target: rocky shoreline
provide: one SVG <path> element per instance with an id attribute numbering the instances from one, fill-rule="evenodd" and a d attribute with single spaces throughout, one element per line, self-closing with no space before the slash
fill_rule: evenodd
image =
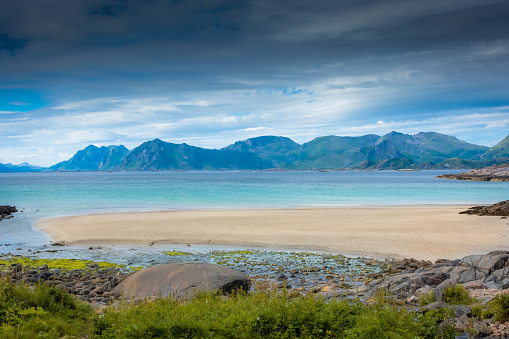
<path id="1" fill-rule="evenodd" d="M 483 216 L 499 216 L 507 218 L 509 215 L 509 199 L 489 206 L 476 206 L 472 207 L 465 211 L 460 212 L 460 214 L 465 214 Z"/>
<path id="2" fill-rule="evenodd" d="M 473 312 L 474 307 L 483 307 L 500 294 L 509 294 L 509 251 L 497 251 L 482 255 L 473 255 L 457 260 L 438 260 L 434 263 L 428 261 L 409 259 L 390 261 L 362 259 L 368 264 L 380 269 L 368 274 L 361 272 L 356 276 L 332 275 L 326 266 L 303 269 L 282 270 L 273 276 L 249 276 L 254 290 L 276 289 L 281 291 L 285 289 L 290 296 L 296 296 L 300 294 L 313 293 L 326 299 L 341 298 L 359 298 L 368 305 L 381 296 L 389 303 L 413 309 L 417 312 L 427 312 L 444 307 L 450 309 L 454 316 L 455 326 L 458 331 L 464 333 L 474 333 L 477 337 L 500 338 L 509 338 L 509 322 L 498 322 L 491 318 L 483 318 Z M 35 269 L 14 264 L 0 273 L 5 278 L 10 279 L 13 284 L 22 282 L 30 284 L 45 283 L 62 287 L 79 299 L 91 303 L 97 310 L 122 300 L 122 295 L 113 289 L 132 274 L 117 267 L 102 268 L 96 263 L 91 263 L 84 269 L 66 271 L 50 269 L 45 264 Z M 446 289 L 453 286 L 461 286 L 475 301 L 476 305 L 450 305 L 445 302 L 444 294 Z M 435 301 L 425 306 L 419 306 L 419 301 L 425 296 L 432 297 Z M 300 282 L 302 287 L 291 286 Z M 244 270 L 248 275 L 250 270 Z M 309 283 L 303 284 L 304 279 Z"/>
<path id="3" fill-rule="evenodd" d="M 457 174 L 445 174 L 436 177 L 438 178 L 451 179 L 460 180 L 483 181 L 488 181 L 509 182 L 509 164 L 499 164 L 501 165 L 496 165 L 485 168 L 479 169 L 475 169 L 470 171 L 464 172 Z"/>
<path id="4" fill-rule="evenodd" d="M 4 206 L 0 206 L 0 221 L 3 219 L 9 219 L 13 217 L 12 214 L 18 212 L 18 211 L 15 206 L 12 206 L 6 205 Z"/>

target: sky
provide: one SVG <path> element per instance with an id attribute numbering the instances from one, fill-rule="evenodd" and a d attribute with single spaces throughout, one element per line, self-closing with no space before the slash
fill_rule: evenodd
<path id="1" fill-rule="evenodd" d="M 28 163 L 48 166 L 67 159 L 90 144 L 101 146 L 124 144 L 130 150 L 145 141 L 159 138 L 165 141 L 209 148 L 222 148 L 236 141 L 263 135 L 281 135 L 302 144 L 323 135 L 356 136 L 397 131 L 409 134 L 432 131 L 448 134 L 471 143 L 492 146 L 509 134 L 509 1 L 477 0 L 251 0 L 1 0 L 0 5 L 0 163 Z"/>

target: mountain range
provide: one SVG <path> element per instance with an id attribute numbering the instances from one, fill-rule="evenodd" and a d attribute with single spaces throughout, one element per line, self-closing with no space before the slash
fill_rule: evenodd
<path id="1" fill-rule="evenodd" d="M 175 170 L 317 170 L 342 169 L 464 169 L 484 167 L 509 161 L 509 136 L 491 148 L 466 142 L 451 136 L 433 132 L 422 132 L 412 135 L 394 132 L 381 136 L 372 134 L 356 137 L 326 136 L 316 138 L 304 144 L 299 144 L 288 138 L 279 136 L 263 136 L 236 142 L 221 149 L 207 149 L 184 144 L 177 144 L 165 142 L 159 139 L 148 141 L 131 150 L 123 146 L 107 146 L 98 147 L 91 145 L 79 151 L 69 160 L 61 162 L 46 169 L 34 168 L 34 170 L 65 171 L 152 171 Z M 0 165 L 0 171 L 14 172 L 16 165 Z M 18 167 L 19 171 L 27 171 L 30 165 Z"/>

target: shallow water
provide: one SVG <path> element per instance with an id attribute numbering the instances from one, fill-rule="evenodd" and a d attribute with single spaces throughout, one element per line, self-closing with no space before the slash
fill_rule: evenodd
<path id="1" fill-rule="evenodd" d="M 446 173 L 456 173 L 460 171 L 429 171 L 409 172 L 387 171 L 363 172 L 358 171 L 335 172 L 292 171 L 286 172 L 255 171 L 196 172 L 86 172 L 0 173 L 0 205 L 16 205 L 22 212 L 15 214 L 14 219 L 0 221 L 0 253 L 16 252 L 16 248 L 22 247 L 24 251 L 41 249 L 50 242 L 49 237 L 33 228 L 33 223 L 38 219 L 54 216 L 136 210 L 214 209 L 267 208 L 318 206 L 462 204 L 471 205 L 492 203 L 507 199 L 509 183 L 460 181 L 439 179 L 433 177 Z"/>

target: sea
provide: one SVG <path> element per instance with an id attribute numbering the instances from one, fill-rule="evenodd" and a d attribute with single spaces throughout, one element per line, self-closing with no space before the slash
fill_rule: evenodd
<path id="1" fill-rule="evenodd" d="M 439 171 L 333 171 L 329 172 L 307 171 L 221 171 L 113 172 L 58 172 L 0 173 L 0 205 L 14 205 L 20 210 L 13 218 L 0 221 L 0 254 L 34 252 L 49 248 L 51 239 L 33 226 L 38 219 L 60 216 L 127 211 L 214 209 L 279 208 L 355 206 L 449 205 L 474 205 L 495 203 L 509 198 L 509 183 L 495 182 L 480 182 L 437 179 L 437 175 L 458 173 L 462 171 L 443 170 Z"/>

